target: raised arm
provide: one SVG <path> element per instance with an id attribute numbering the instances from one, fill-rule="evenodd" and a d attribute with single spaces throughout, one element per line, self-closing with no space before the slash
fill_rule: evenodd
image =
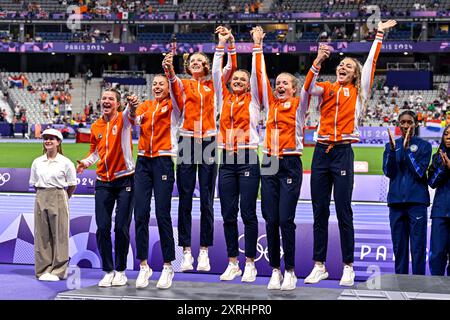
<path id="1" fill-rule="evenodd" d="M 228 32 L 228 55 L 227 63 L 223 69 L 223 75 L 225 83 L 228 83 L 234 72 L 237 68 L 237 59 L 235 45 L 235 40 L 230 29 L 225 28 Z"/>
<path id="2" fill-rule="evenodd" d="M 257 104 L 260 108 L 264 108 L 268 113 L 270 103 L 275 99 L 269 80 L 267 76 L 265 62 L 263 52 L 263 39 L 265 35 L 261 27 L 255 27 L 251 32 L 253 38 L 254 44 L 252 58 L 252 69 L 250 83 L 251 88 L 252 98 Z"/>
<path id="3" fill-rule="evenodd" d="M 331 52 L 331 48 L 324 44 L 320 44 L 318 49 L 318 53 L 316 58 L 313 63 L 313 64 L 307 74 L 303 88 L 309 95 L 320 96 L 323 94 L 324 90 L 322 83 L 316 81 L 321 68 L 321 64 L 329 57 Z"/>
<path id="4" fill-rule="evenodd" d="M 173 53 L 167 53 L 162 63 L 163 68 L 166 76 L 169 82 L 169 87 L 170 95 L 172 102 L 174 108 L 181 114 L 183 110 L 184 106 L 184 98 L 185 96 L 184 91 L 184 87 L 182 81 L 176 75 L 174 71 L 173 64 Z"/>
<path id="5" fill-rule="evenodd" d="M 229 30 L 223 27 L 219 26 L 216 30 L 216 34 L 217 32 L 219 37 L 219 42 L 216 48 L 213 60 L 212 73 L 213 82 L 214 86 L 214 92 L 217 104 L 217 112 L 220 113 L 223 105 L 224 98 L 228 91 L 226 86 L 227 80 L 225 76 L 225 67 L 222 71 L 223 60 L 226 41 L 229 39 L 230 34 Z M 228 61 L 230 64 L 230 68 L 227 72 L 231 72 L 231 63 L 229 57 Z"/>
<path id="6" fill-rule="evenodd" d="M 364 97 L 368 96 L 373 80 L 377 61 L 381 48 L 385 30 L 393 27 L 398 23 L 394 20 L 389 20 L 383 23 L 381 20 L 378 24 L 378 28 L 377 32 L 376 37 L 371 47 L 371 49 L 363 67 L 361 79 L 361 89 L 362 87 Z"/>

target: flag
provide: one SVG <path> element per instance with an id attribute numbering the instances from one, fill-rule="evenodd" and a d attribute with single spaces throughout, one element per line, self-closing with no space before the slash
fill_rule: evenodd
<path id="1" fill-rule="evenodd" d="M 10 86 L 13 87 L 13 86 L 22 87 L 23 85 L 22 79 L 19 77 L 11 77 L 11 75 L 8 79 L 10 83 Z"/>
<path id="2" fill-rule="evenodd" d="M 430 120 L 426 122 L 426 129 L 430 131 L 438 132 L 440 131 L 442 127 L 441 126 L 441 121 L 439 120 Z"/>

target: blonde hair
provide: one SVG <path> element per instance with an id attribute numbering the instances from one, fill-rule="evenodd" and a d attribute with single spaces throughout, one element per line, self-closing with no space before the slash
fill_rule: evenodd
<path id="1" fill-rule="evenodd" d="M 277 78 L 282 75 L 285 75 L 290 77 L 292 84 L 292 85 L 295 90 L 294 96 L 296 96 L 298 92 L 299 82 L 298 78 L 293 75 L 293 74 L 286 72 L 281 72 L 277 77 Z"/>
<path id="2" fill-rule="evenodd" d="M 358 99 L 359 99 L 362 106 L 361 115 L 364 115 L 367 109 L 368 99 L 368 97 L 365 97 L 362 91 L 361 81 L 362 75 L 362 71 L 363 67 L 359 60 L 349 57 L 345 57 L 341 62 L 346 59 L 353 61 L 355 64 L 355 71 L 354 78 L 352 82 L 357 90 Z M 370 97 L 370 87 L 369 90 L 368 94 Z"/>

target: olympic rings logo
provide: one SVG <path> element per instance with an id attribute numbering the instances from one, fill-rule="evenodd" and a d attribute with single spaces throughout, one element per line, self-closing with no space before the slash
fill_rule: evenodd
<path id="1" fill-rule="evenodd" d="M 6 184 L 10 179 L 10 174 L 8 173 L 3 173 L 5 174 L 0 173 L 0 186 L 2 186 Z"/>
<path id="2" fill-rule="evenodd" d="M 260 244 L 261 240 L 267 237 L 265 233 L 257 238 L 257 257 L 256 255 L 254 262 L 259 261 L 263 256 L 267 262 L 269 262 L 268 251 L 267 243 L 266 245 Z M 282 258 L 284 254 L 283 248 L 280 246 L 280 258 Z M 238 241 L 239 241 L 244 238 L 244 234 L 243 234 L 239 236 Z M 239 246 L 239 252 L 245 254 L 245 250 L 242 250 Z M 282 241 L 281 235 L 280 238 L 280 243 L 281 245 Z M 268 241 L 264 240 L 266 241 L 262 241 L 263 243 Z"/>

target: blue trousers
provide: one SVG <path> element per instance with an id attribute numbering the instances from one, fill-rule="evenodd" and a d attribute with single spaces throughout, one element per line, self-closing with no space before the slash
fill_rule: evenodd
<path id="1" fill-rule="evenodd" d="M 425 275 L 426 257 L 427 223 L 427 206 L 422 204 L 397 204 L 389 206 L 389 214 L 392 240 L 395 259 L 395 270 L 396 274 L 409 274 L 409 258 L 410 252 L 409 248 L 411 245 L 412 269 L 413 275 Z"/>
<path id="2" fill-rule="evenodd" d="M 226 244 L 228 257 L 236 257 L 239 255 L 238 230 L 238 223 L 237 218 L 240 207 L 241 216 L 244 224 L 245 256 L 253 259 L 256 255 L 256 245 L 258 234 L 258 224 L 256 212 L 256 204 L 259 186 L 260 172 L 258 156 L 255 150 L 239 150 L 237 153 L 224 150 L 222 154 L 222 160 L 219 169 L 218 185 Z"/>
<path id="3" fill-rule="evenodd" d="M 443 276 L 445 275 L 450 276 L 450 218 L 444 217 L 436 217 L 432 219 L 430 247 L 430 254 L 429 263 L 430 271 L 432 275 Z"/>
<path id="4" fill-rule="evenodd" d="M 333 188 L 333 192 L 340 236 L 342 259 L 345 264 L 354 262 L 354 251 L 355 243 L 354 238 L 353 215 L 351 206 L 351 202 L 354 179 L 354 167 L 353 169 L 354 155 L 353 150 L 350 144 L 338 144 L 329 150 L 327 145 L 317 143 L 314 150 L 311 168 L 311 192 L 314 220 L 314 237 L 313 260 L 322 262 L 326 262 L 328 239 L 328 224 L 330 213 L 330 207 L 331 193 Z"/>
<path id="5" fill-rule="evenodd" d="M 171 201 L 173 188 L 175 179 L 174 174 L 174 165 L 170 156 L 163 156 L 152 158 L 138 156 L 135 174 L 135 204 L 134 211 L 136 238 L 137 258 L 141 260 L 147 260 L 149 251 L 149 227 L 151 197 L 154 189 L 155 206 L 156 216 L 163 258 L 165 263 L 175 260 L 175 251 L 171 215 Z"/>
<path id="6" fill-rule="evenodd" d="M 192 137 L 180 137 L 179 144 L 179 155 L 177 161 L 176 181 L 179 194 L 178 221 L 178 226 L 179 246 L 186 247 L 191 247 L 192 209 L 192 201 L 195 188 L 197 172 L 198 170 L 198 176 L 200 191 L 200 246 L 208 247 L 213 245 L 214 223 L 214 213 L 213 209 L 214 201 L 214 194 L 217 172 L 216 149 L 217 144 L 215 138 L 203 139 L 198 144 Z"/>
<path id="7" fill-rule="evenodd" d="M 261 167 L 261 208 L 263 217 L 266 222 L 266 230 L 268 249 L 269 263 L 272 268 L 280 268 L 280 229 L 281 233 L 284 255 L 285 270 L 289 270 L 295 268 L 295 232 L 296 228 L 295 219 L 296 208 L 300 193 L 303 169 L 301 160 L 299 156 L 285 156 L 281 159 L 274 157 L 264 155 Z M 278 166 L 277 170 L 274 169 Z"/>
<path id="8" fill-rule="evenodd" d="M 97 227 L 96 237 L 97 239 L 97 244 L 102 261 L 102 269 L 107 272 L 115 271 L 125 271 L 127 264 L 127 258 L 130 240 L 129 233 L 133 207 L 134 181 L 133 175 L 124 177 L 108 182 L 97 180 L 95 186 L 95 215 Z M 115 242 L 114 246 L 115 256 L 115 263 L 113 262 L 112 251 L 111 229 L 112 225 L 112 213 L 115 205 L 116 205 L 114 230 L 115 234 Z"/>

